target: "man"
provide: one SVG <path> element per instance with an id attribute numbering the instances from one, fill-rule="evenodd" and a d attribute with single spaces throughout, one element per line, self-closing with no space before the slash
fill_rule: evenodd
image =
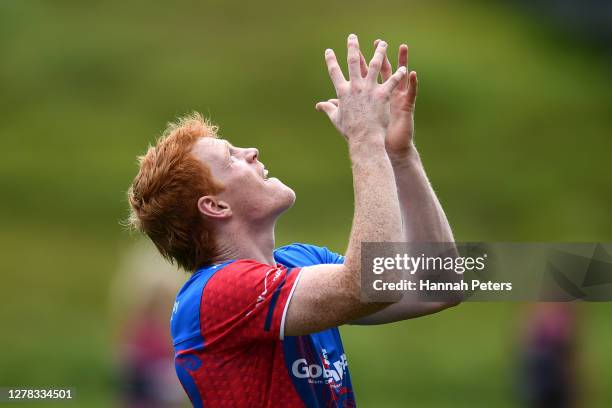
<path id="1" fill-rule="evenodd" d="M 165 136 L 140 159 L 140 170 L 128 194 L 134 223 L 150 237 L 162 254 L 193 274 L 178 294 L 171 319 L 177 373 L 194 406 L 270 407 L 283 406 L 355 406 L 355 401 L 345 356 L 337 327 L 343 324 L 382 324 L 437 312 L 458 302 L 420 303 L 407 296 L 397 303 L 361 303 L 360 298 L 360 246 L 362 242 L 420 241 L 425 242 L 453 242 L 453 237 L 443 211 L 427 179 L 412 141 L 414 104 L 417 90 L 416 72 L 407 73 L 408 46 L 399 46 L 399 68 L 394 74 L 386 55 L 387 43 L 377 40 L 375 53 L 368 67 L 360 52 L 357 36 L 348 36 L 349 81 L 345 79 L 332 50 L 326 50 L 325 58 L 338 98 L 318 103 L 315 108 L 326 113 L 347 142 L 352 166 L 355 201 L 353 225 L 344 257 L 318 246 L 295 244 L 274 250 L 274 228 L 277 218 L 294 203 L 295 193 L 276 178 L 269 178 L 255 148 L 238 148 L 216 137 L 216 129 L 197 114 L 170 126 Z"/>

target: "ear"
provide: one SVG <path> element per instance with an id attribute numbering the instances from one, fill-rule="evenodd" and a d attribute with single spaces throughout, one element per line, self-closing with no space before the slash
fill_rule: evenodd
<path id="1" fill-rule="evenodd" d="M 198 199 L 197 205 L 199 212 L 204 215 L 208 217 L 218 219 L 229 218 L 232 214 L 231 208 L 227 202 L 220 200 L 215 196 L 203 196 Z"/>

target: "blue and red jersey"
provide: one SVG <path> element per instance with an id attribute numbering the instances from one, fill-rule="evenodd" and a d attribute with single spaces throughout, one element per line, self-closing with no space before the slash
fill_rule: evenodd
<path id="1" fill-rule="evenodd" d="M 338 329 L 334 328 L 303 336 L 284 336 L 285 317 L 291 296 L 299 279 L 302 267 L 319 264 L 343 262 L 343 257 L 325 248 L 301 244 L 292 244 L 275 250 L 274 255 L 277 265 L 271 266 L 251 260 L 236 260 L 217 265 L 208 266 L 196 271 L 179 292 L 172 312 L 171 329 L 175 353 L 175 365 L 178 376 L 194 407 L 354 407 L 355 402 L 346 358 Z"/>

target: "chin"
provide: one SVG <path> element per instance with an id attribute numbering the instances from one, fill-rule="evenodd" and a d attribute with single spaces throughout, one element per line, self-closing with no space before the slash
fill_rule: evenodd
<path id="1" fill-rule="evenodd" d="M 296 199 L 296 195 L 293 189 L 292 189 L 280 181 L 277 179 L 273 181 L 275 183 L 274 194 L 275 199 L 279 214 L 292 207 L 294 204 Z"/>
<path id="2" fill-rule="evenodd" d="M 281 183 L 283 188 L 282 194 L 283 196 L 283 200 L 282 200 L 285 205 L 285 210 L 291 208 L 294 204 L 296 199 L 296 195 L 293 189 L 292 189 L 284 184 Z"/>

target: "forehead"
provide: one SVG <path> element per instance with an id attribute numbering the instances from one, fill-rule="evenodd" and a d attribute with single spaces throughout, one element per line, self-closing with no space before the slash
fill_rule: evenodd
<path id="1" fill-rule="evenodd" d="M 202 137 L 195 142 L 191 152 L 195 157 L 208 164 L 221 164 L 228 159 L 228 150 L 231 145 L 227 140 L 210 137 Z"/>

